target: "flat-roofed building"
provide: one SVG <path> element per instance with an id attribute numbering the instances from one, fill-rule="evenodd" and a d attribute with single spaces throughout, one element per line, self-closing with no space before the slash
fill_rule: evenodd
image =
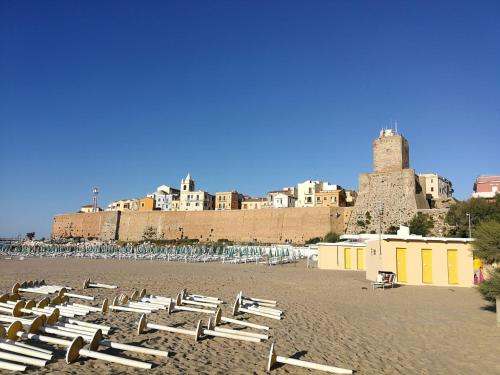
<path id="1" fill-rule="evenodd" d="M 433 173 L 428 173 L 424 174 L 418 174 L 419 181 L 421 186 L 425 193 L 427 200 L 437 200 L 450 198 L 454 192 L 451 181 L 437 174 Z"/>
<path id="2" fill-rule="evenodd" d="M 291 194 L 290 190 L 278 190 L 276 191 L 272 191 L 267 193 L 267 206 L 271 208 L 282 208 L 295 207 L 295 205 L 297 198 Z"/>
<path id="3" fill-rule="evenodd" d="M 137 211 L 151 211 L 155 210 L 155 201 L 156 200 L 151 197 L 144 197 L 136 200 L 137 204 Z"/>
<path id="4" fill-rule="evenodd" d="M 331 190 L 321 191 L 316 193 L 316 206 L 340 207 L 346 206 L 346 201 L 345 192 L 342 188 L 338 190 Z"/>
<path id="5" fill-rule="evenodd" d="M 172 201 L 175 199 L 179 199 L 180 191 L 179 189 L 176 189 L 166 185 L 159 185 L 154 193 L 149 194 L 147 195 L 155 200 L 155 209 L 157 210 L 168 211 L 172 210 Z"/>
<path id="6" fill-rule="evenodd" d="M 241 209 L 243 210 L 247 210 L 260 209 L 267 208 L 267 202 L 268 202 L 267 198 L 248 198 L 244 200 L 243 199 Z"/>
<path id="7" fill-rule="evenodd" d="M 89 205 L 85 205 L 81 206 L 80 211 L 82 213 L 90 213 L 94 212 L 92 204 L 87 204 Z M 104 210 L 100 207 L 96 207 L 96 211 L 95 212 L 99 212 Z"/>
<path id="8" fill-rule="evenodd" d="M 231 191 L 229 192 L 217 192 L 215 195 L 215 210 L 232 210 L 241 209 L 241 203 L 244 197 L 236 191 Z"/>
<path id="9" fill-rule="evenodd" d="M 315 202 L 316 192 L 320 191 L 321 181 L 307 180 L 297 185 L 297 198 L 296 207 L 315 207 Z"/>
<path id="10" fill-rule="evenodd" d="M 396 274 L 396 280 L 397 284 L 416 285 L 428 285 L 454 287 L 473 287 L 475 279 L 474 260 L 471 246 L 472 238 L 425 237 L 409 234 L 408 227 L 401 227 L 397 235 L 379 235 L 375 234 L 343 235 L 340 242 L 334 243 L 318 243 L 318 268 L 323 269 L 352 270 L 366 270 L 366 278 L 371 281 L 376 281 L 379 272 L 392 272 Z"/>
<path id="11" fill-rule="evenodd" d="M 496 194 L 500 194 L 500 175 L 495 176 L 483 176 L 477 177 L 473 187 L 473 192 L 472 197 L 476 198 L 495 199 Z"/>
<path id="12" fill-rule="evenodd" d="M 107 210 L 110 211 L 126 211 L 131 210 L 133 209 L 133 205 L 136 200 L 134 199 L 119 199 L 121 200 L 116 200 L 111 202 L 108 206 Z"/>

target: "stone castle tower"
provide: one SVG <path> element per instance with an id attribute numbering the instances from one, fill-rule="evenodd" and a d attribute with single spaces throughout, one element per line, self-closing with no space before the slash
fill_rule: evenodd
<path id="1" fill-rule="evenodd" d="M 421 188 L 414 170 L 409 168 L 409 143 L 402 135 L 396 133 L 389 129 L 383 129 L 373 145 L 374 173 L 359 174 L 358 196 L 347 227 L 347 233 L 351 234 L 360 233 L 378 233 L 380 226 L 383 232 L 393 226 L 396 227 L 407 222 L 416 214 L 418 209 L 428 209 L 429 207 Z"/>

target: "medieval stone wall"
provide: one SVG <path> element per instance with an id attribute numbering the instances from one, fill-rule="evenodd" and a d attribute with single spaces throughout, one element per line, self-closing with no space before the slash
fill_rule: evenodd
<path id="1" fill-rule="evenodd" d="M 418 183 L 413 169 L 404 169 L 398 171 L 381 173 L 363 174 L 359 175 L 359 187 L 358 196 L 347 227 L 347 232 L 352 234 L 361 233 L 378 233 L 380 224 L 383 231 L 387 231 L 392 226 L 398 227 L 400 224 L 407 223 L 416 213 L 418 209 L 423 209 L 428 208 L 427 203 Z"/>
<path id="2" fill-rule="evenodd" d="M 104 240 L 112 240 L 117 239 L 119 219 L 119 212 L 113 211 L 102 211 L 104 212 L 65 214 L 55 216 L 53 220 L 52 233 L 52 238 L 56 239 L 61 238 L 74 238 L 78 237 L 85 238 L 96 238 Z"/>
<path id="3" fill-rule="evenodd" d="M 104 239 L 109 239 L 113 233 L 117 233 L 116 238 L 122 241 L 139 241 L 144 239 L 145 231 L 149 229 L 155 239 L 171 240 L 188 238 L 203 241 L 216 241 L 220 239 L 243 242 L 280 243 L 290 242 L 295 243 L 303 243 L 310 238 L 323 236 L 329 232 L 344 233 L 350 216 L 351 208 L 339 207 L 314 207 L 310 208 L 297 208 L 219 211 L 181 212 L 167 212 L 159 211 L 137 212 L 125 211 L 120 213 L 112 212 L 60 215 L 54 218 L 52 238 L 81 237 L 85 238 L 92 237 Z M 110 217 L 114 217 L 114 223 Z"/>
<path id="4" fill-rule="evenodd" d="M 423 209 L 417 211 L 430 217 L 433 221 L 434 227 L 430 229 L 428 236 L 433 236 L 440 237 L 447 236 L 450 231 L 453 228 L 444 221 L 449 210 L 449 208 L 435 208 L 433 209 Z"/>

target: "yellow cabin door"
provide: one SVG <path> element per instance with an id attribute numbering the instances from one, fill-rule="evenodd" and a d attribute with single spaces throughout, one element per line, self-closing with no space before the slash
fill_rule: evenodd
<path id="1" fill-rule="evenodd" d="M 344 251 L 345 269 L 351 269 L 351 256 L 350 258 L 351 253 L 350 248 L 345 248 Z"/>
<path id="2" fill-rule="evenodd" d="M 430 249 L 422 249 L 421 251 L 422 265 L 422 282 L 425 283 L 432 283 L 432 250 Z"/>
<path id="3" fill-rule="evenodd" d="M 457 255 L 458 251 L 456 250 L 448 250 L 447 252 L 447 256 L 448 278 L 448 283 L 451 284 L 457 284 L 459 283 L 458 274 L 458 257 Z"/>
<path id="4" fill-rule="evenodd" d="M 357 269 L 359 270 L 363 270 L 364 268 L 364 249 L 357 249 Z"/>
<path id="5" fill-rule="evenodd" d="M 400 282 L 407 282 L 406 261 L 406 249 L 402 248 L 397 248 L 396 251 L 397 274 L 397 280 Z"/>

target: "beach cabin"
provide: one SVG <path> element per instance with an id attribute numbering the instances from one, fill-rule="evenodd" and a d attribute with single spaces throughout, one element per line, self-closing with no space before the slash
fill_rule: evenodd
<path id="1" fill-rule="evenodd" d="M 318 243 L 318 268 L 326 270 L 357 270 L 366 271 L 366 243 L 362 241 L 344 241 L 346 242 L 326 243 Z"/>
<path id="2" fill-rule="evenodd" d="M 408 227 L 401 226 L 397 234 L 372 234 L 342 235 L 337 243 L 318 243 L 318 268 L 325 270 L 359 270 L 366 271 L 367 280 L 376 281 L 379 272 L 396 273 L 396 284 L 407 285 L 425 285 L 471 287 L 482 280 L 482 268 L 479 260 L 474 260 L 471 245 L 472 239 L 466 238 L 436 237 L 426 237 L 410 234 Z"/>
<path id="3" fill-rule="evenodd" d="M 397 284 L 472 287 L 474 283 L 474 263 L 471 248 L 471 239 L 439 237 L 424 237 L 411 235 L 405 238 L 387 235 L 379 239 L 367 241 L 366 276 L 367 280 L 376 281 L 379 271 L 387 271 L 396 273 L 396 280 Z"/>

